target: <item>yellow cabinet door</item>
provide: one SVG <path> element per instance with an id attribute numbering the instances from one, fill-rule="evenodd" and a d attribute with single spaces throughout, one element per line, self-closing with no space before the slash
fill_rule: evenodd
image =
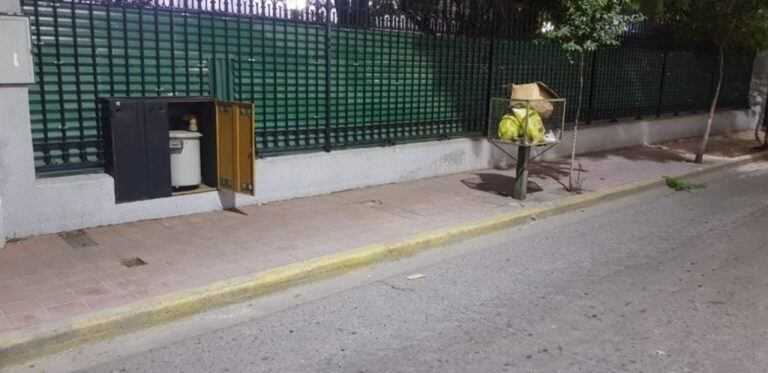
<path id="1" fill-rule="evenodd" d="M 249 104 L 232 102 L 216 101 L 216 135 L 217 157 L 217 177 L 219 190 L 229 190 L 240 193 L 255 195 L 255 174 L 254 170 L 255 150 L 253 106 Z"/>

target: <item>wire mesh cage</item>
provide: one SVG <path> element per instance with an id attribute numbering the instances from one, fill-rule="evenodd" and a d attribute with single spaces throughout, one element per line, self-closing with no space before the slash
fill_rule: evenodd
<path id="1" fill-rule="evenodd" d="M 564 129 L 566 103 L 565 99 L 560 98 L 552 99 L 513 99 L 501 97 L 491 98 L 488 128 L 488 139 L 495 142 L 508 143 L 520 146 L 534 146 L 553 145 L 561 142 Z"/>

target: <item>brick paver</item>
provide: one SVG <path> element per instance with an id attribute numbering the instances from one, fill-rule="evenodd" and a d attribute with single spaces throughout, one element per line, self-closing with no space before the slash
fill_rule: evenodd
<path id="1" fill-rule="evenodd" d="M 514 181 L 514 170 L 480 170 L 460 174 L 368 188 L 241 208 L 240 212 L 224 211 L 87 229 L 86 234 L 98 244 L 90 247 L 73 248 L 58 235 L 41 235 L 9 243 L 0 253 L 0 332 L 28 327 L 37 328 L 42 322 L 58 320 L 198 286 L 365 245 L 395 240 L 417 233 L 494 215 L 520 208 L 521 204 L 510 198 Z M 683 161 L 695 142 L 683 141 L 658 146 L 640 147 L 581 156 L 585 189 L 603 189 L 638 180 L 683 172 L 696 166 Z M 543 190 L 529 193 L 528 205 L 568 196 L 561 186 L 567 182 L 567 161 L 538 162 L 533 166 L 531 180 Z M 712 155 L 727 157 L 745 154 L 753 144 L 747 133 L 713 139 Z M 139 257 L 148 264 L 131 268 L 121 265 L 121 259 Z"/>

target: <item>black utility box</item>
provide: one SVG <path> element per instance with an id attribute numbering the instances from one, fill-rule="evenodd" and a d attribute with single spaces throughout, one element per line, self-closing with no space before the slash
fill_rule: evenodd
<path id="1" fill-rule="evenodd" d="M 188 124 L 185 118 L 191 115 L 198 119 L 198 131 L 202 135 L 200 147 L 202 185 L 201 191 L 215 189 L 255 195 L 255 142 L 253 105 L 249 103 L 223 101 L 210 97 L 157 97 L 153 98 L 99 98 L 104 148 L 106 172 L 114 178 L 116 203 L 127 202 L 172 196 L 173 192 L 171 177 L 171 157 L 169 130 L 187 130 Z"/>
<path id="2" fill-rule="evenodd" d="M 171 183 L 169 139 L 169 123 L 167 103 L 159 100 L 121 98 L 99 99 L 101 105 L 105 156 L 105 171 L 115 179 L 115 194 L 116 202 L 126 202 L 170 196 L 172 192 Z"/>

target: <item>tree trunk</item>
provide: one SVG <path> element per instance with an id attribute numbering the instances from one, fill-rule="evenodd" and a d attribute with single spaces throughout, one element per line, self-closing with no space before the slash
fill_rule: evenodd
<path id="1" fill-rule="evenodd" d="M 768 149 L 768 113 L 765 113 L 766 115 L 763 116 L 763 119 L 762 124 L 764 133 L 762 134 L 764 135 L 763 140 L 763 147 L 764 149 Z M 764 108 L 764 112 L 768 109 L 768 100 L 767 98 L 766 103 L 766 104 Z"/>
<path id="2" fill-rule="evenodd" d="M 704 134 L 695 158 L 695 163 L 700 164 L 703 162 L 703 158 L 709 137 L 718 100 L 721 88 L 723 77 L 723 70 L 724 62 L 723 47 L 718 45 L 718 74 L 715 92 L 712 101 Z"/>
<path id="3" fill-rule="evenodd" d="M 575 162 L 577 140 L 578 128 L 582 106 L 584 82 L 585 56 L 583 51 L 580 52 L 579 69 L 579 87 L 578 102 L 573 130 L 572 146 L 568 178 L 568 191 L 571 192 L 575 191 L 574 189 L 573 174 Z"/>
<path id="4" fill-rule="evenodd" d="M 759 134 L 761 129 L 765 129 L 764 123 L 765 123 L 766 110 L 768 109 L 768 91 L 765 98 L 763 98 L 764 102 L 763 102 L 759 116 L 757 120 L 756 125 L 754 132 L 754 135 L 757 142 L 762 145 L 766 139 L 761 139 Z"/>

